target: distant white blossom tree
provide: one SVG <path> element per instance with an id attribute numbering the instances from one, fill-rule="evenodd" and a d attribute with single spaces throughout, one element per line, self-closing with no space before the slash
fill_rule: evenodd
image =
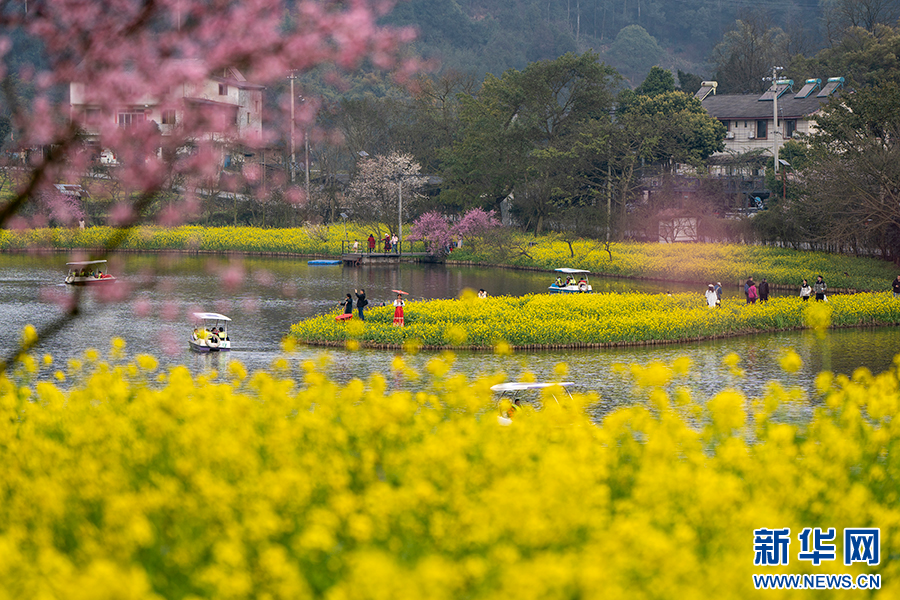
<path id="1" fill-rule="evenodd" d="M 421 198 L 419 191 L 427 182 L 427 178 L 421 174 L 421 168 L 411 155 L 394 152 L 390 154 L 364 158 L 360 161 L 357 175 L 353 178 L 348 191 L 348 208 L 352 211 L 354 219 L 364 222 L 381 223 L 387 224 L 391 232 L 395 234 L 401 218 L 405 222 L 405 214 L 408 208 Z M 401 201 L 403 203 L 404 215 L 399 214 Z"/>

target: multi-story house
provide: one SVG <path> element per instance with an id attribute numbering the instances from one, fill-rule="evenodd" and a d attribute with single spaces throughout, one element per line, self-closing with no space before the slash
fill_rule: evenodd
<path id="1" fill-rule="evenodd" d="M 726 126 L 725 154 L 737 155 L 760 149 L 772 154 L 788 140 L 799 134 L 809 134 L 814 127 L 813 116 L 843 87 L 844 78 L 832 76 L 823 87 L 820 79 L 809 79 L 798 92 L 793 92 L 793 80 L 785 79 L 776 80 L 770 89 L 760 96 L 753 94 L 715 94 L 716 82 L 705 82 L 695 96 L 701 100 L 703 106 L 711 116 L 721 121 Z"/>
<path id="2" fill-rule="evenodd" d="M 73 117 L 78 117 L 83 126 L 86 143 L 94 146 L 100 151 L 103 147 L 99 129 L 104 119 L 110 119 L 119 127 L 127 128 L 143 122 L 155 122 L 163 135 L 171 134 L 189 111 L 200 109 L 222 110 L 226 113 L 230 132 L 240 138 L 259 138 L 262 133 L 262 102 L 263 86 L 251 83 L 235 68 L 227 68 L 220 73 L 193 84 L 173 86 L 166 98 L 143 97 L 117 108 L 114 114 L 104 114 L 100 107 L 87 101 L 90 96 L 89 82 L 72 82 L 70 86 L 70 109 Z M 210 139 L 219 142 L 227 142 L 222 131 L 209 131 L 204 134 Z M 115 157 L 110 151 L 105 150 L 99 154 L 102 162 L 115 163 Z"/>

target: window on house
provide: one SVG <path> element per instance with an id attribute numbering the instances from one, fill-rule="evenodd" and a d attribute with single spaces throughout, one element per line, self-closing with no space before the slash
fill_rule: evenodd
<path id="1" fill-rule="evenodd" d="M 167 125 L 176 125 L 176 110 L 162 110 L 162 124 Z"/>
<path id="2" fill-rule="evenodd" d="M 227 84 L 223 84 L 222 83 L 218 84 L 218 94 L 221 96 L 228 95 L 228 88 Z"/>
<path id="3" fill-rule="evenodd" d="M 95 124 L 100 122 L 101 118 L 101 113 L 100 109 L 94 108 L 88 108 L 85 112 L 84 118 L 87 123 Z"/>
<path id="4" fill-rule="evenodd" d="M 767 139 L 767 120 L 756 120 L 756 139 Z"/>
<path id="5" fill-rule="evenodd" d="M 249 112 L 247 114 L 247 125 L 249 125 L 251 121 L 251 116 Z"/>
<path id="6" fill-rule="evenodd" d="M 787 139 L 792 138 L 796 131 L 797 121 L 795 120 L 785 120 L 785 138 Z"/>
<path id="7" fill-rule="evenodd" d="M 129 128 L 139 123 L 143 123 L 146 119 L 144 111 L 119 111 L 117 114 L 117 123 L 119 127 Z"/>
<path id="8" fill-rule="evenodd" d="M 731 122 L 728 120 L 721 120 L 722 123 L 725 127 L 727 132 L 731 130 Z"/>

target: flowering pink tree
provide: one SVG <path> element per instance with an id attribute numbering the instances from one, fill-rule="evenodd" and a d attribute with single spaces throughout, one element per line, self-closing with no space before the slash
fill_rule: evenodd
<path id="1" fill-rule="evenodd" d="M 450 226 L 446 218 L 435 210 L 424 214 L 414 223 L 411 232 L 406 238 L 410 240 L 421 240 L 425 241 L 427 249 L 432 256 L 441 257 L 447 254 L 448 248 L 451 242 Z"/>
<path id="2" fill-rule="evenodd" d="M 12 77 L 34 92 L 28 103 L 4 87 L 14 137 L 22 149 L 44 149 L 30 153 L 11 199 L 0 203 L 0 228 L 40 226 L 46 218 L 28 218 L 22 208 L 52 190 L 53 183 L 75 181 L 88 172 L 95 157 L 82 146 L 84 131 L 95 130 L 103 147 L 113 150 L 117 163 L 111 173 L 127 192 L 112 211 L 119 226 L 128 228 L 148 218 L 148 209 L 161 190 L 177 191 L 177 197 L 152 218 L 167 226 L 195 213 L 205 192 L 215 185 L 222 166 L 221 147 L 264 148 L 286 129 L 304 131 L 313 127 L 317 104 L 311 97 L 291 114 L 291 98 L 283 98 L 259 127 L 244 128 L 244 115 L 216 102 L 216 98 L 188 97 L 184 91 L 219 80 L 221 90 L 236 82 L 244 91 L 252 81 L 259 90 L 312 70 L 331 70 L 335 77 L 360 67 L 393 69 L 399 82 L 409 77 L 418 64 L 400 59 L 401 46 L 413 37 L 412 30 L 384 27 L 377 22 L 392 8 L 392 0 L 157 0 L 112 0 L 92 2 L 81 0 L 37 0 L 6 5 L 0 11 L 0 32 L 21 32 L 42 46 L 47 66 L 25 65 Z M 249 168 L 241 190 L 266 198 L 271 191 Z M 162 114 L 161 123 L 146 120 L 146 106 L 155 106 Z M 66 90 L 78 90 L 81 111 L 73 111 Z M 0 58 L 12 48 L 11 38 L 0 35 Z M 301 189 L 286 195 L 299 204 L 305 200 Z M 9 76 L 0 60 L 0 79 Z M 238 69 L 247 79 L 236 81 Z"/>
<path id="3" fill-rule="evenodd" d="M 479 208 L 475 208 L 466 213 L 452 229 L 450 233 L 461 238 L 468 244 L 473 244 L 474 238 L 479 238 L 483 236 L 492 229 L 501 226 L 500 222 L 496 217 L 495 211 L 485 211 Z"/>
<path id="4" fill-rule="evenodd" d="M 443 256 L 447 253 L 454 237 L 462 238 L 468 245 L 474 245 L 474 240 L 483 236 L 491 230 L 501 225 L 494 212 L 475 208 L 464 214 L 457 224 L 451 227 L 446 217 L 435 211 L 426 213 L 415 222 L 412 232 L 408 239 L 417 240 L 425 240 L 430 253 L 435 256 Z"/>

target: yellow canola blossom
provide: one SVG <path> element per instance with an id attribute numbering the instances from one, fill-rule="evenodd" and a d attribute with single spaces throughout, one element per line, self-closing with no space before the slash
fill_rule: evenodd
<path id="1" fill-rule="evenodd" d="M 394 327 L 392 307 L 375 307 L 369 310 L 365 324 L 351 327 L 334 319 L 334 314 L 321 315 L 293 324 L 290 335 L 296 342 L 344 345 L 351 339 L 362 345 L 401 347 L 415 341 L 413 348 L 491 348 L 501 355 L 518 348 L 541 347 L 642 344 L 658 342 L 679 342 L 759 332 L 809 327 L 821 330 L 830 326 L 870 326 L 900 324 L 900 305 L 888 292 L 831 296 L 828 303 L 803 302 L 797 297 L 777 297 L 764 304 L 747 305 L 742 299 L 725 299 L 721 308 L 710 309 L 700 294 L 546 294 L 409 302 L 405 308 L 405 327 Z M 688 366 L 680 364 L 674 367 L 679 372 Z"/>
<path id="2" fill-rule="evenodd" d="M 226 377 L 195 377 L 179 366 L 157 382 L 147 378 L 157 367 L 146 357 L 115 364 L 85 361 L 67 390 L 45 381 L 33 385 L 25 375 L 0 375 L 0 599 L 25 598 L 517 598 L 755 598 L 752 573 L 878 574 L 883 581 L 874 598 L 894 598 L 900 582 L 900 500 L 895 482 L 900 480 L 900 382 L 897 368 L 875 376 L 862 369 L 851 377 L 821 374 L 811 417 L 789 422 L 772 418 L 786 393 L 773 386 L 753 404 L 736 391 L 722 390 L 706 403 L 681 390 L 671 404 L 661 386 L 690 369 L 684 361 L 634 370 L 645 399 L 593 423 L 585 409 L 596 397 L 544 396 L 542 410 L 521 409 L 507 428 L 498 424 L 492 377 L 470 380 L 447 372 L 452 354 L 433 359 L 419 392 L 389 392 L 385 376 L 339 385 L 322 376 L 314 362 L 303 363 L 304 380 L 261 371 L 250 375 L 234 360 Z M 795 536 L 805 527 L 881 528 L 879 565 L 800 562 L 795 537 L 788 567 L 754 567 L 754 529 L 788 527 Z M 810 598 L 809 590 L 780 591 L 778 597 Z M 835 590 L 815 597 L 856 597 L 854 592 Z M 409 369 L 399 357 L 391 365 L 398 374 Z"/>

